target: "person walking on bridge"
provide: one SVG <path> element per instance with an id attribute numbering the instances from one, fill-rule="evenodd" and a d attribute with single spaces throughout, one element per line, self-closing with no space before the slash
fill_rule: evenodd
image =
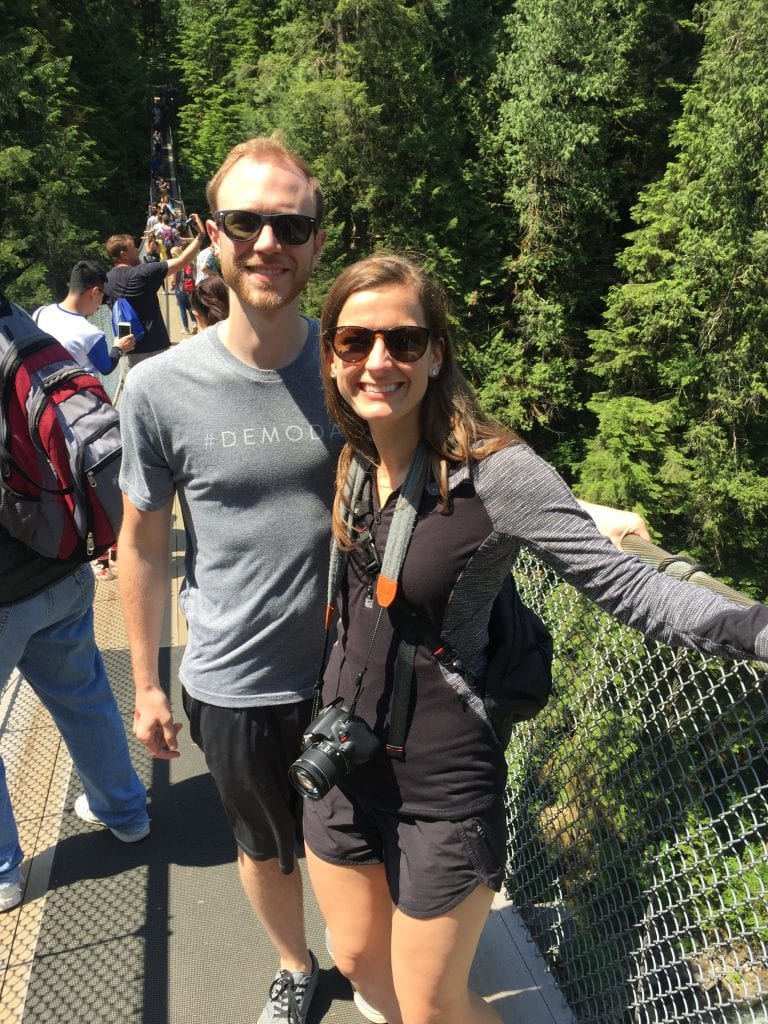
<path id="1" fill-rule="evenodd" d="M 186 573 L 181 599 L 188 625 L 188 640 L 180 671 L 192 739 L 202 747 L 236 840 L 239 873 L 245 892 L 277 951 L 281 963 L 259 1023 L 304 1021 L 320 972 L 305 936 L 301 877 L 294 854 L 299 803 L 286 776 L 310 714 L 313 653 L 321 639 L 319 568 L 327 558 L 332 471 L 341 438 L 329 424 L 319 383 L 319 326 L 299 314 L 299 300 L 325 241 L 320 186 L 302 160 L 274 140 L 255 139 L 232 150 L 209 185 L 209 234 L 219 253 L 230 296 L 229 317 L 184 344 L 136 368 L 127 379 L 121 405 L 125 518 L 121 537 L 120 591 L 131 650 L 136 693 L 135 734 L 155 758 L 179 757 L 176 722 L 158 677 L 158 648 L 168 576 L 168 544 L 173 498 L 179 494 L 187 536 Z M 285 522 L 294 523 L 286 543 Z"/>
<path id="2" fill-rule="evenodd" d="M 46 557 L 0 526 L 0 689 L 17 667 L 51 716 L 67 746 L 85 791 L 74 801 L 74 814 L 90 824 L 106 826 L 120 842 L 138 842 L 150 834 L 145 788 L 132 765 L 124 726 L 94 634 L 93 604 L 95 581 L 84 549 L 65 559 Z M 9 911 L 21 902 L 23 893 L 21 869 L 23 856 L 2 757 L 0 757 L 0 911 Z M 11 343 L 41 333 L 33 320 L 22 310 L 0 295 L 0 330 Z M 7 358 L 0 370 L 0 393 L 7 391 Z"/>
<path id="3" fill-rule="evenodd" d="M 105 294 L 111 305 L 119 298 L 129 299 L 144 327 L 145 333 L 141 339 L 136 339 L 135 348 L 120 362 L 124 378 L 132 367 L 170 347 L 170 337 L 162 317 L 157 293 L 169 274 L 173 275 L 196 257 L 205 234 L 204 226 L 198 215 L 193 212 L 191 219 L 198 232 L 176 258 L 149 263 L 142 263 L 134 238 L 128 234 L 111 235 L 104 244 L 113 266 L 107 275 Z"/>
<path id="4" fill-rule="evenodd" d="M 107 375 L 113 372 L 122 357 L 134 349 L 135 341 L 133 334 L 115 339 L 111 349 L 107 344 L 105 334 L 100 328 L 89 322 L 87 318 L 94 315 L 104 299 L 107 275 L 103 268 L 90 260 L 80 260 L 73 266 L 70 276 L 67 295 L 61 302 L 39 307 L 33 314 L 33 318 L 40 328 L 54 337 L 63 344 L 75 361 L 90 373 Z"/>

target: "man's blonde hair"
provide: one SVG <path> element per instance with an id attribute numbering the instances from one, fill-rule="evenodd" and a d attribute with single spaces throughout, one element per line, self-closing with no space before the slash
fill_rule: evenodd
<path id="1" fill-rule="evenodd" d="M 316 227 L 320 228 L 324 213 L 324 203 L 320 184 L 308 165 L 299 155 L 287 148 L 277 132 L 268 137 L 255 137 L 238 144 L 231 149 L 206 187 L 206 197 L 212 216 L 218 211 L 218 194 L 222 181 L 236 163 L 245 157 L 260 162 L 292 165 L 306 178 L 310 192 L 315 202 L 315 213 Z"/>

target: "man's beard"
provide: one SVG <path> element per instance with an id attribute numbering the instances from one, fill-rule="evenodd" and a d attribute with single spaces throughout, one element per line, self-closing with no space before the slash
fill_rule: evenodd
<path id="1" fill-rule="evenodd" d="M 291 289 L 284 294 L 264 282 L 255 282 L 245 268 L 245 261 L 241 262 L 231 258 L 222 262 L 222 277 L 227 285 L 238 297 L 244 306 L 261 311 L 275 311 L 291 304 L 304 289 L 309 275 L 309 269 L 302 275 L 299 269 L 295 270 Z"/>

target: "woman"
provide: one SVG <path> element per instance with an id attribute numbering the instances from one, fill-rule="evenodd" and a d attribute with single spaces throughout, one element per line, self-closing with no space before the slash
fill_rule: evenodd
<path id="1" fill-rule="evenodd" d="M 190 295 L 190 310 L 196 324 L 193 334 L 229 317 L 229 293 L 226 285 L 220 277 L 213 275 L 200 280 Z"/>
<path id="2" fill-rule="evenodd" d="M 182 248 L 182 240 L 178 232 L 172 222 L 172 215 L 167 212 L 162 213 L 156 234 L 159 244 L 165 252 L 167 258 L 173 258 L 173 249 L 177 247 Z"/>
<path id="3" fill-rule="evenodd" d="M 495 890 L 501 887 L 505 862 L 504 749 L 462 675 L 439 664 L 422 646 L 416 649 L 404 757 L 387 755 L 394 668 L 401 638 L 392 609 L 382 610 L 366 564 L 371 552 L 354 541 L 370 529 L 380 559 L 384 556 L 395 501 L 420 441 L 426 444 L 431 471 L 400 576 L 399 592 L 420 621 L 429 621 L 477 676 L 484 670 L 489 608 L 521 545 L 528 547 L 566 579 L 620 620 L 664 641 L 732 657 L 768 656 L 768 608 L 739 609 L 710 592 L 668 578 L 617 550 L 599 534 L 557 473 L 511 433 L 482 416 L 455 364 L 446 309 L 440 292 L 419 267 L 400 257 L 380 254 L 348 268 L 331 288 L 322 315 L 324 387 L 331 415 L 348 439 L 339 463 L 333 521 L 335 539 L 351 552 L 339 602 L 338 636 L 324 674 L 323 701 L 339 698 L 347 709 L 357 696 L 355 711 L 382 743 L 368 762 L 355 765 L 323 799 L 304 802 L 304 829 L 309 873 L 329 930 L 329 944 L 339 969 L 353 981 L 357 1005 L 368 1019 L 398 1024 L 499 1024 L 496 1012 L 468 988 L 468 974 Z M 352 531 L 346 526 L 340 494 L 353 451 L 370 465 L 370 510 L 363 504 Z"/>
<path id="4" fill-rule="evenodd" d="M 191 293 L 194 288 L 194 264 L 189 263 L 176 273 L 168 287 L 173 289 L 178 307 L 182 326 L 182 334 L 189 335 L 189 322 L 188 315 L 191 310 Z M 170 257 L 175 260 L 183 250 L 178 246 L 174 246 L 170 252 Z"/>

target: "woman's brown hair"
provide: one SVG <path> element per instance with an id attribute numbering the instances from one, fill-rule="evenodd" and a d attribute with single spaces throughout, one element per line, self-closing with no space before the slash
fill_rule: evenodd
<path id="1" fill-rule="evenodd" d="M 338 543 L 345 548 L 352 547 L 352 543 L 342 517 L 341 495 L 354 451 L 375 466 L 378 456 L 368 425 L 341 396 L 330 372 L 333 352 L 326 332 L 337 326 L 340 313 L 348 298 L 356 292 L 403 285 L 413 290 L 424 313 L 425 323 L 443 342 L 443 355 L 439 374 L 430 380 L 420 411 L 421 433 L 429 451 L 432 475 L 438 483 L 441 508 L 449 507 L 448 476 L 449 465 L 479 460 L 519 440 L 511 431 L 484 415 L 479 408 L 473 392 L 457 365 L 452 348 L 447 299 L 441 287 L 413 260 L 398 254 L 381 252 L 351 265 L 334 282 L 324 303 L 321 318 L 322 353 L 321 368 L 325 399 L 331 417 L 345 435 L 346 441 L 338 462 L 333 513 L 333 532 Z"/>
<path id="2" fill-rule="evenodd" d="M 204 327 L 210 326 L 228 317 L 229 313 L 229 293 L 225 282 L 217 275 L 213 274 L 203 278 L 196 286 L 190 295 L 190 308 L 204 319 Z"/>

